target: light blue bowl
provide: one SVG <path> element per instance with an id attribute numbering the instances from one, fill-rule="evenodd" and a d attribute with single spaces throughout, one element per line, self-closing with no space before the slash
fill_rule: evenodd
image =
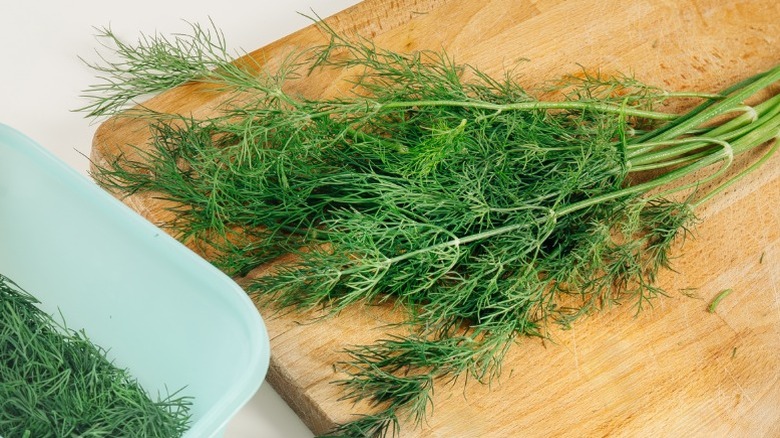
<path id="1" fill-rule="evenodd" d="M 270 354 L 268 336 L 261 318 L 250 299 L 236 283 L 184 246 L 163 232 L 19 132 L 0 123 L 0 271 L 39 299 L 44 310 L 55 315 L 60 312 L 71 329 L 83 329 L 94 343 L 110 350 L 108 355 L 119 367 L 126 368 L 153 397 L 184 388 L 180 394 L 194 397 L 192 409 L 192 425 L 185 437 L 200 438 L 221 436 L 227 422 L 252 397 L 263 381 L 268 368 Z"/>

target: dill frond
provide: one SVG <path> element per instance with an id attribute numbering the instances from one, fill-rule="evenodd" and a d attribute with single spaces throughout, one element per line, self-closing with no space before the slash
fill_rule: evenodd
<path id="1" fill-rule="evenodd" d="M 696 224 L 695 207 L 745 175 L 725 176 L 735 157 L 775 139 L 780 128 L 780 97 L 773 97 L 746 112 L 743 101 L 780 79 L 779 66 L 716 94 L 669 93 L 626 76 L 578 75 L 556 82 L 559 100 L 541 100 L 509 76 L 497 79 L 439 52 L 398 53 L 377 47 L 369 39 L 343 37 L 322 23 L 326 44 L 292 55 L 278 72 L 264 72 L 224 62 L 223 43 L 212 44 L 206 34 L 195 32 L 192 49 L 198 51 L 192 70 L 232 97 L 207 120 L 188 120 L 154 117 L 151 151 L 135 161 L 122 156 L 93 172 L 97 182 L 119 192 L 153 191 L 181 205 L 175 226 L 180 235 L 207 240 L 220 251 L 213 263 L 234 275 L 242 275 L 285 252 L 295 255 L 294 260 L 247 284 L 248 294 L 284 308 L 326 308 L 335 313 L 347 306 L 392 301 L 406 314 L 406 335 L 380 340 L 370 345 L 345 347 L 349 360 L 339 365 L 346 399 L 366 401 L 376 409 L 339 426 L 333 433 L 349 436 L 396 435 L 402 421 L 420 425 L 431 410 L 432 385 L 468 377 L 487 382 L 499 374 L 503 356 L 519 336 L 545 336 L 549 323 L 572 324 L 577 318 L 616 303 L 632 302 L 639 311 L 665 292 L 654 283 L 659 271 L 670 267 L 669 251 Z M 350 92 L 334 98 L 312 100 L 284 91 L 285 78 L 301 77 L 320 69 L 350 70 Z M 123 84 L 98 89 L 107 93 L 88 106 L 94 114 L 115 115 L 127 87 Z M 698 97 L 703 103 L 684 114 L 663 113 L 656 106 L 679 97 Z M 156 40 L 126 53 L 162 48 L 176 58 L 182 50 L 177 44 Z M 165 70 L 167 66 L 148 55 L 149 71 Z"/>

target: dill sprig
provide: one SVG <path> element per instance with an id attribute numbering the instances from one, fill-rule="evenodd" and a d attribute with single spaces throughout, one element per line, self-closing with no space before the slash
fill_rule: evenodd
<path id="1" fill-rule="evenodd" d="M 115 112 L 134 102 L 137 98 L 147 96 L 163 89 L 171 88 L 199 77 L 207 76 L 210 70 L 231 60 L 231 56 L 228 52 L 224 34 L 211 23 L 209 28 L 198 25 L 191 25 L 192 34 L 177 34 L 170 37 L 158 34 L 151 36 L 142 35 L 137 44 L 124 43 L 109 26 L 98 29 L 97 38 L 101 45 L 111 50 L 116 56 L 107 57 L 97 50 L 99 61 L 90 63 L 84 60 L 85 64 L 97 73 L 102 82 L 89 87 L 82 96 L 92 102 L 88 105 L 79 109 L 92 116 Z"/>
<path id="2" fill-rule="evenodd" d="M 181 436 L 189 426 L 190 399 L 173 393 L 154 402 L 126 369 L 118 368 L 106 358 L 106 350 L 92 343 L 83 332 L 69 329 L 36 307 L 37 300 L 9 279 L 0 274 L 0 435 L 7 437 L 120 437 L 135 436 L 167 438 Z"/>
<path id="3" fill-rule="evenodd" d="M 780 95 L 749 108 L 744 102 L 780 79 L 779 66 L 716 94 L 667 92 L 626 77 L 587 74 L 561 79 L 552 88 L 530 92 L 509 75 L 498 79 L 438 52 L 400 53 L 382 49 L 362 37 L 346 38 L 321 23 L 327 43 L 290 56 L 277 72 L 266 72 L 246 59 L 204 71 L 209 66 L 196 62 L 191 79 L 218 84 L 227 101 L 206 119 L 154 113 L 145 114 L 153 134 L 149 147 L 137 161 L 120 154 L 93 172 L 103 186 L 126 194 L 147 190 L 175 202 L 176 221 L 170 226 L 180 237 L 206 242 L 218 250 L 213 262 L 232 275 L 241 276 L 283 254 L 293 254 L 295 261 L 275 266 L 272 273 L 247 282 L 248 294 L 282 308 L 339 310 L 351 305 L 392 301 L 405 316 L 404 332 L 369 345 L 348 347 L 339 368 L 345 399 L 368 402 L 375 409 L 337 427 L 332 434 L 344 436 L 381 436 L 397 434 L 402 420 L 421 425 L 430 411 L 434 382 L 470 378 L 486 383 L 500 374 L 502 357 L 520 335 L 545 336 L 548 323 L 572 324 L 577 318 L 615 303 L 632 302 L 639 311 L 664 291 L 654 283 L 659 271 L 670 266 L 669 251 L 696 224 L 696 208 L 755 169 L 776 151 L 777 144 L 762 150 L 762 159 L 735 175 L 728 173 L 736 156 L 775 140 L 780 129 Z M 349 91 L 333 98 L 311 99 L 287 91 L 286 81 L 325 69 L 350 70 Z M 702 103 L 683 115 L 655 110 L 673 99 L 697 97 Z M 104 115 L 117 115 L 117 107 L 105 106 L 126 88 L 108 88 L 88 108 L 105 108 Z M 206 51 L 204 59 L 220 58 L 222 50 L 210 54 L 210 44 L 193 44 Z M 554 93 L 560 98 L 542 101 L 535 95 Z M 166 40 L 141 41 L 156 47 Z M 204 33 L 194 25 L 194 38 Z"/>

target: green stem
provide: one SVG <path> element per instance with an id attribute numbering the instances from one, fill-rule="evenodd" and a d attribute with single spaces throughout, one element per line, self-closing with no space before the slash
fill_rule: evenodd
<path id="1" fill-rule="evenodd" d="M 716 296 L 708 307 L 708 311 L 711 313 L 714 313 L 716 308 L 721 301 L 733 291 L 732 289 L 726 289 L 722 291 Z"/>
<path id="2" fill-rule="evenodd" d="M 642 171 L 672 166 L 693 161 L 709 153 L 707 149 L 694 154 L 690 153 L 712 145 L 712 138 L 732 143 L 735 155 L 760 145 L 772 138 L 777 127 L 780 123 L 780 94 L 758 105 L 750 111 L 713 128 L 700 132 L 698 136 L 665 141 L 658 141 L 629 145 L 627 154 L 630 171 Z"/>
<path id="3" fill-rule="evenodd" d="M 776 136 L 775 142 L 769 150 L 758 160 L 736 175 L 710 191 L 692 204 L 693 208 L 697 208 L 701 205 L 707 202 L 715 196 L 720 193 L 760 167 L 774 155 L 780 146 L 780 131 Z"/>
<path id="4" fill-rule="evenodd" d="M 498 104 L 480 101 L 432 100 L 420 100 L 416 101 L 388 102 L 377 105 L 381 109 L 398 109 L 440 106 L 481 109 L 499 112 L 508 111 L 558 110 L 589 110 L 657 120 L 675 120 L 680 115 L 654 111 L 641 110 L 634 108 L 592 101 L 565 101 L 561 102 L 547 101 L 539 101 L 521 102 L 506 104 Z"/>
<path id="5" fill-rule="evenodd" d="M 682 91 L 680 92 L 667 92 L 662 95 L 666 98 L 689 98 L 710 99 L 715 100 L 725 98 L 724 94 L 720 93 L 712 93 L 690 92 L 686 92 Z"/>
<path id="6" fill-rule="evenodd" d="M 629 171 L 634 171 L 644 166 L 653 165 L 663 165 L 669 159 L 679 157 L 683 155 L 725 140 L 702 137 L 690 137 L 687 138 L 656 142 L 649 142 L 645 144 L 652 150 L 660 146 L 664 146 L 662 150 L 649 153 L 645 153 L 639 156 L 633 156 L 629 154 L 627 163 Z"/>
<path id="7" fill-rule="evenodd" d="M 512 232 L 522 228 L 543 223 L 547 220 L 556 220 L 556 213 L 549 209 L 547 217 L 541 218 L 532 223 L 525 222 L 508 225 L 461 237 L 456 237 L 452 239 L 412 251 L 380 261 L 382 266 L 390 266 L 397 263 L 431 251 L 465 244 L 490 238 L 499 235 Z M 375 268 L 375 265 L 360 265 L 353 268 L 342 270 L 340 275 L 347 275 L 358 272 L 363 271 L 367 268 Z"/>
<path id="8" fill-rule="evenodd" d="M 731 137 L 724 134 L 731 133 L 738 136 L 739 129 L 742 128 L 752 129 L 752 125 L 756 120 L 758 116 L 758 107 L 742 106 L 739 110 L 745 111 L 744 113 L 714 128 L 709 129 L 695 129 L 685 134 L 700 137 L 716 137 L 721 136 L 722 140 L 729 141 Z M 672 145 L 681 140 L 678 139 L 667 139 L 669 140 L 651 141 L 647 141 L 639 143 L 630 143 L 625 148 L 630 151 L 627 155 L 628 158 L 635 161 L 635 164 L 639 164 L 640 156 L 652 157 L 656 149 Z M 667 151 L 665 147 L 662 153 Z M 647 161 L 654 161 L 650 159 Z"/>
<path id="9" fill-rule="evenodd" d="M 722 100 L 706 102 L 683 116 L 676 119 L 665 126 L 636 139 L 635 143 L 643 143 L 649 141 L 661 141 L 670 140 L 685 135 L 690 131 L 699 127 L 707 122 L 734 110 L 734 109 L 742 106 L 744 101 L 761 90 L 780 80 L 780 64 L 772 69 L 749 78 L 723 92 L 730 95 Z"/>
<path id="10" fill-rule="evenodd" d="M 712 153 L 712 150 L 706 150 L 695 153 L 687 154 L 674 158 L 663 161 L 655 162 L 651 162 L 647 164 L 639 165 L 632 165 L 630 168 L 630 172 L 642 172 L 652 170 L 668 168 L 694 162 Z"/>
<path id="11" fill-rule="evenodd" d="M 723 172 L 730 164 L 733 158 L 733 151 L 730 143 L 712 140 L 723 147 L 719 151 L 709 154 L 705 157 L 695 162 L 679 168 L 670 171 L 660 176 L 646 182 L 629 186 L 623 189 L 581 201 L 570 205 L 558 211 L 556 215 L 560 216 L 607 201 L 630 195 L 647 192 L 664 185 L 670 184 L 684 177 L 707 167 L 718 162 L 725 161 L 724 165 L 714 174 L 709 176 L 703 180 L 699 180 L 695 184 L 710 180 Z M 690 186 L 683 186 L 664 193 L 682 190 Z"/>

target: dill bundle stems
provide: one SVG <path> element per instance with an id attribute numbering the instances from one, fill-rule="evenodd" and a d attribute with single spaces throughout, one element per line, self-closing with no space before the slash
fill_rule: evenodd
<path id="1" fill-rule="evenodd" d="M 262 72 L 246 60 L 231 64 L 219 32 L 194 26 L 193 36 L 143 38 L 137 47 L 118 42 L 126 62 L 99 68 L 117 87 L 99 85 L 85 109 L 91 116 L 114 115 L 128 100 L 126 84 L 154 84 L 167 66 L 180 66 L 169 75 L 198 72 L 186 79 L 214 84 L 228 99 L 210 118 L 198 119 L 137 109 L 119 115 L 147 118 L 153 134 L 149 150 L 139 150 L 139 160 L 120 155 L 94 170 L 95 179 L 109 189 L 129 194 L 147 190 L 174 202 L 177 219 L 170 225 L 179 238 L 203 241 L 219 250 L 213 262 L 231 275 L 242 276 L 284 254 L 294 253 L 296 261 L 275 267 L 274 273 L 247 282 L 248 294 L 280 308 L 340 310 L 349 305 L 390 302 L 406 316 L 402 332 L 368 345 L 347 347 L 338 366 L 345 399 L 368 402 L 375 409 L 335 428 L 334 436 L 382 436 L 396 433 L 403 420 L 420 426 L 430 411 L 434 382 L 471 378 L 486 383 L 500 374 L 503 356 L 520 335 L 543 336 L 550 321 L 566 325 L 609 304 L 629 301 L 639 310 L 664 291 L 654 284 L 659 271 L 669 266 L 669 250 L 696 222 L 696 208 L 762 165 L 776 151 L 780 120 L 780 95 L 748 107 L 747 103 L 780 79 L 778 66 L 715 94 L 664 91 L 627 77 L 590 74 L 564 78 L 540 92 L 560 98 L 541 101 L 510 77 L 497 79 L 436 52 L 399 53 L 377 48 L 369 40 L 340 36 L 323 24 L 327 44 L 292 55 L 277 72 Z M 335 98 L 314 100 L 287 92 L 287 81 L 321 69 L 348 69 L 354 73 L 350 92 Z M 683 98 L 702 102 L 682 115 L 656 109 Z M 738 173 L 731 164 L 746 151 L 758 151 L 761 157 Z M 115 39 L 107 29 L 100 38 Z"/>
<path id="2" fill-rule="evenodd" d="M 169 438 L 181 436 L 188 427 L 190 399 L 174 394 L 154 402 L 125 369 L 118 368 L 106 358 L 106 351 L 90 342 L 83 333 L 70 330 L 36 307 L 37 300 L 9 279 L 0 274 L 0 435 L 8 438 L 21 437 L 51 438 L 74 437 L 150 437 Z"/>

